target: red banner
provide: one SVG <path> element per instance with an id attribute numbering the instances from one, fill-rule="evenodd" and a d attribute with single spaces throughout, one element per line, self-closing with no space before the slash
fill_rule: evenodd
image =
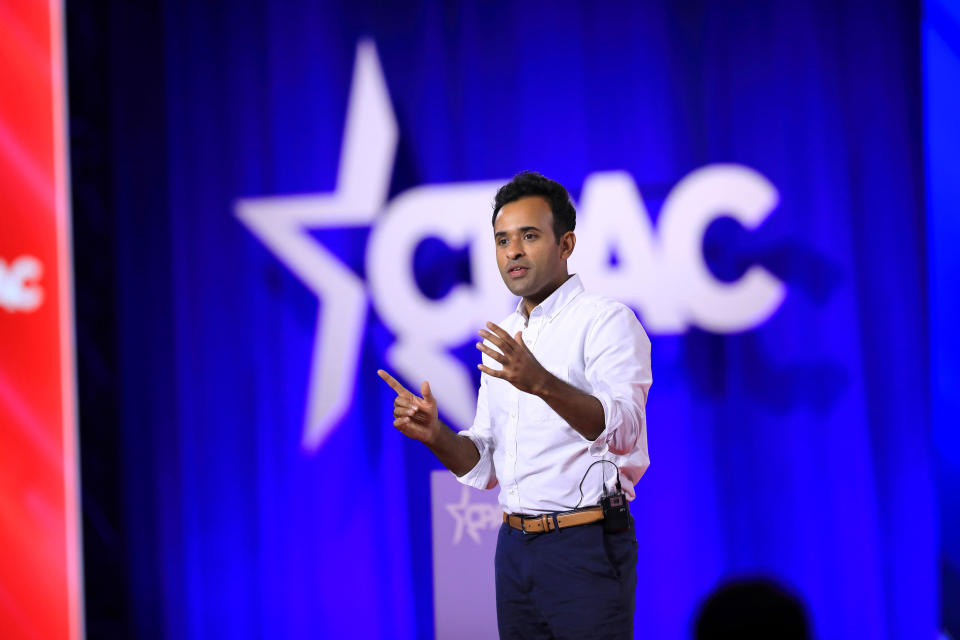
<path id="1" fill-rule="evenodd" d="M 31 2 L 0 0 L 0 635 L 6 639 L 74 639 L 82 636 L 77 451 L 66 132 L 63 8 L 59 2 Z"/>

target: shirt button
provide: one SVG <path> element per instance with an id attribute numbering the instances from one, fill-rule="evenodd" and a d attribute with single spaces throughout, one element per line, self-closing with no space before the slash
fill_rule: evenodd
<path id="1" fill-rule="evenodd" d="M 516 418 L 517 415 L 516 410 L 512 410 L 510 413 L 510 417 L 512 418 Z"/>

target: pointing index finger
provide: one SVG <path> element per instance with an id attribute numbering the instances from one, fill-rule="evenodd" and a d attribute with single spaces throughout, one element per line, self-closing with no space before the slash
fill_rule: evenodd
<path id="1" fill-rule="evenodd" d="M 413 394 L 387 372 L 381 369 L 377 371 L 378 376 L 382 378 L 396 393 L 400 395 L 413 396 Z"/>

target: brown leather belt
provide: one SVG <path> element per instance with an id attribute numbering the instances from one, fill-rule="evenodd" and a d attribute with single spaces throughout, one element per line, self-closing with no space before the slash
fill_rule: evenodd
<path id="1" fill-rule="evenodd" d="M 564 528 L 597 522 L 603 520 L 603 511 L 600 505 L 569 512 L 544 514 L 536 516 L 525 516 L 514 514 L 504 514 L 504 522 L 512 528 L 529 533 L 542 533 Z"/>

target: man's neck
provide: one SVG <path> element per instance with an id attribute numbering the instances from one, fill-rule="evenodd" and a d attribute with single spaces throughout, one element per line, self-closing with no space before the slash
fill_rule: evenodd
<path id="1" fill-rule="evenodd" d="M 536 297 L 524 297 L 521 307 L 522 314 L 528 320 L 533 309 L 548 298 L 570 278 L 572 274 L 565 273 L 563 277 L 556 283 L 545 293 L 542 291 L 537 293 Z"/>

